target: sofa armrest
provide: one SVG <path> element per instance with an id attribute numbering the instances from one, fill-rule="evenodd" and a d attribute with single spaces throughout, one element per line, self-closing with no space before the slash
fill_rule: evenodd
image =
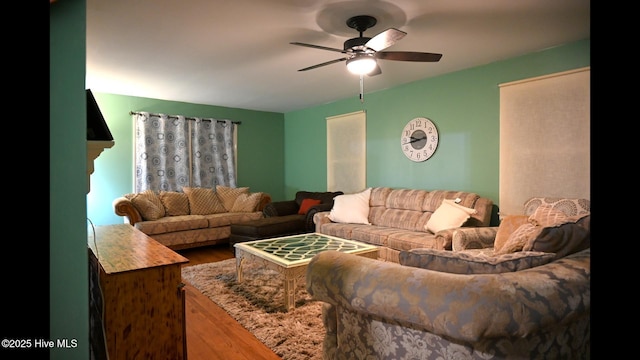
<path id="1" fill-rule="evenodd" d="M 474 228 L 464 228 L 454 229 L 452 240 L 452 250 L 457 251 L 473 249 L 478 249 L 493 248 L 495 239 L 499 227 L 476 227 Z"/>
<path id="2" fill-rule="evenodd" d="M 454 228 L 452 229 L 446 229 L 439 231 L 434 234 L 437 244 L 438 248 L 440 248 L 446 250 L 451 250 L 452 248 L 452 240 L 454 232 L 459 228 Z"/>
<path id="3" fill-rule="evenodd" d="M 529 335 L 584 319 L 590 315 L 590 248 L 547 264 L 521 271 L 498 274 L 455 274 L 412 267 L 334 251 L 321 252 L 314 257 L 308 266 L 306 277 L 306 288 L 313 299 L 322 301 L 348 312 L 380 321 L 420 329 L 440 336 L 474 342 L 484 338 L 504 337 L 525 338 Z"/>
<path id="4" fill-rule="evenodd" d="M 469 218 L 465 225 L 467 227 L 476 227 L 489 226 L 490 224 L 493 206 L 493 202 L 491 199 L 483 197 L 479 197 L 474 205 L 474 209 L 478 212 Z"/>
<path id="5" fill-rule="evenodd" d="M 316 212 L 313 217 L 313 221 L 315 224 L 315 232 L 320 232 L 321 226 L 324 224 L 332 222 L 329 218 L 330 211 L 324 211 L 322 212 Z"/>
<path id="6" fill-rule="evenodd" d="M 329 203 L 320 204 L 316 205 L 310 207 L 305 217 L 305 226 L 306 230 L 310 232 L 314 232 L 316 228 L 316 225 L 314 221 L 314 217 L 316 213 L 328 212 L 332 209 L 333 205 Z"/>
<path id="7" fill-rule="evenodd" d="M 262 211 L 265 217 L 270 217 L 291 215 L 298 213 L 299 207 L 295 200 L 287 200 L 281 201 L 271 202 L 265 205 Z"/>
<path id="8" fill-rule="evenodd" d="M 142 217 L 140 213 L 129 199 L 123 196 L 115 199 L 112 203 L 114 210 L 115 214 L 121 216 L 125 216 L 125 221 L 132 225 L 135 225 L 135 223 L 143 221 Z"/>

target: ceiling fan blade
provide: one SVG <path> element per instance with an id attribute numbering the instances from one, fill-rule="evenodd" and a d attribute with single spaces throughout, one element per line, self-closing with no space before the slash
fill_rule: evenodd
<path id="1" fill-rule="evenodd" d="M 375 55 L 376 58 L 386 60 L 406 61 L 423 62 L 437 62 L 442 58 L 442 54 L 433 53 L 415 52 L 393 51 L 387 52 L 377 52 Z"/>
<path id="2" fill-rule="evenodd" d="M 305 71 L 318 68 L 324 66 L 347 60 L 348 58 L 349 57 L 344 57 L 346 58 L 337 59 L 322 63 L 312 66 L 297 70 L 300 71 Z"/>
<path id="3" fill-rule="evenodd" d="M 376 51 L 380 51 L 391 46 L 404 37 L 407 33 L 403 31 L 394 28 L 390 28 L 376 35 L 368 41 L 367 40 L 366 46 Z"/>
<path id="4" fill-rule="evenodd" d="M 333 48 L 316 45 L 303 43 L 297 42 L 290 42 L 290 44 L 307 47 L 324 50 L 332 51 L 337 52 L 344 53 L 346 52 L 342 49 Z"/>

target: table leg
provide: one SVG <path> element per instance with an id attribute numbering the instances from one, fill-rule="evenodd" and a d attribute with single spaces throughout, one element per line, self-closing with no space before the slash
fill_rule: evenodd
<path id="1" fill-rule="evenodd" d="M 236 279 L 238 283 L 239 283 L 243 282 L 243 273 L 244 257 L 242 253 L 237 253 L 236 256 Z M 238 252 L 238 249 L 235 250 Z"/>
<path id="2" fill-rule="evenodd" d="M 293 272 L 285 271 L 284 273 L 285 277 L 284 282 L 284 304 L 287 311 L 295 308 L 295 301 L 296 281 L 296 277 Z"/>

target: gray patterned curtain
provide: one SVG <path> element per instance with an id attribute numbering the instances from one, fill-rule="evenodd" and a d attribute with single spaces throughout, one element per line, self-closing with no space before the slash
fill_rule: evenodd
<path id="1" fill-rule="evenodd" d="M 182 191 L 183 186 L 206 187 L 215 188 L 216 184 L 236 187 L 234 140 L 235 124 L 228 120 L 189 118 L 182 116 L 170 116 L 163 114 L 151 114 L 146 111 L 132 114 L 136 123 L 135 146 L 135 193 L 150 189 L 156 191 Z"/>
<path id="2" fill-rule="evenodd" d="M 234 137 L 235 125 L 229 120 L 205 120 L 197 118 L 192 124 L 193 176 L 192 186 L 213 188 L 217 185 L 222 185 L 236 188 Z"/>

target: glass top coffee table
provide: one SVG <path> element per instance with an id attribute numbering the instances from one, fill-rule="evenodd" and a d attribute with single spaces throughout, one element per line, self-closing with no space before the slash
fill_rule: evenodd
<path id="1" fill-rule="evenodd" d="M 286 311 L 294 308 L 296 302 L 294 298 L 297 280 L 304 279 L 307 267 L 313 256 L 322 251 L 333 250 L 377 259 L 378 251 L 376 246 L 354 241 L 317 233 L 303 234 L 245 242 L 234 244 L 235 250 L 237 283 L 241 283 L 243 279 L 243 266 L 246 261 L 256 262 L 263 266 L 276 271 L 284 276 L 284 298 Z"/>

